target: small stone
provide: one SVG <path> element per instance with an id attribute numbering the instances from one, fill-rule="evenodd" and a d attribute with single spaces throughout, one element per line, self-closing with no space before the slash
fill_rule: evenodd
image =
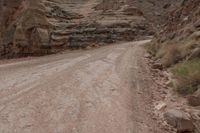
<path id="1" fill-rule="evenodd" d="M 163 70 L 163 65 L 159 63 L 154 63 L 152 66 L 153 69 L 156 69 Z"/>
<path id="2" fill-rule="evenodd" d="M 144 57 L 150 59 L 151 59 L 151 55 L 149 54 L 145 54 Z"/>
<path id="3" fill-rule="evenodd" d="M 89 50 L 93 48 L 90 46 L 88 46 L 84 49 Z"/>
<path id="4" fill-rule="evenodd" d="M 162 110 L 167 107 L 167 104 L 163 102 L 158 103 L 155 107 L 155 109 L 160 111 L 161 110 Z"/>

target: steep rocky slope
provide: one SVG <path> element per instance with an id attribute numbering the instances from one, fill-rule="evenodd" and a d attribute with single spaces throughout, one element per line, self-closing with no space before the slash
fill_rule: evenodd
<path id="1" fill-rule="evenodd" d="M 172 66 L 175 64 L 178 64 L 173 71 L 174 71 L 175 75 L 181 80 L 180 86 L 186 86 L 186 84 L 192 86 L 192 87 L 193 88 L 189 87 L 189 92 L 192 91 L 192 92 L 196 90 L 198 85 L 200 82 L 200 60 L 199 62 L 200 54 L 200 19 L 200 12 L 199 8 L 200 4 L 200 0 L 184 0 L 182 3 L 181 7 L 172 12 L 169 18 L 167 23 L 163 27 L 161 31 L 157 33 L 157 34 L 151 46 L 151 52 L 155 55 L 157 60 L 159 61 L 167 67 Z M 183 92 L 188 89 L 188 87 L 186 87 Z"/>
<path id="2" fill-rule="evenodd" d="M 200 127 L 199 109 L 200 101 L 200 7 L 200 0 L 184 0 L 179 8 L 178 8 L 171 13 L 168 20 L 166 24 L 162 26 L 162 30 L 156 33 L 156 35 L 148 48 L 148 49 L 155 57 L 156 62 L 158 63 L 160 62 L 172 72 L 173 76 L 170 76 L 170 80 L 169 85 L 180 95 L 182 99 L 178 101 L 174 100 L 173 103 L 177 102 L 181 108 L 191 114 L 193 118 L 192 118 L 197 131 L 194 133 L 199 133 L 200 131 L 199 127 Z"/>
<path id="3" fill-rule="evenodd" d="M 137 40 L 153 34 L 156 29 L 166 20 L 166 13 L 177 5 L 175 3 L 181 1 L 164 0 L 160 1 L 150 0 L 143 1 L 137 0 L 110 0 L 108 1 L 102 0 L 33 0 L 1 0 L 0 3 L 0 28 L 0 57 L 13 57 L 31 55 L 40 55 L 57 52 L 68 47 L 86 47 L 87 45 L 91 45 L 111 43 L 118 41 L 124 41 Z"/>
<path id="4" fill-rule="evenodd" d="M 184 59 L 189 56 L 192 52 L 193 49 L 197 47 L 199 39 L 199 35 L 200 19 L 199 21 L 200 12 L 199 8 L 200 2 L 199 0 L 193 0 L 187 1 L 189 0 L 184 0 L 182 3 L 181 7 L 173 11 L 168 18 L 167 23 L 163 26 L 161 31 L 157 32 L 157 33 L 154 39 L 154 44 L 156 43 L 157 45 L 152 45 L 153 51 L 151 52 L 156 52 L 160 53 L 158 51 L 165 47 L 173 47 L 178 49 L 177 46 L 178 42 L 181 46 L 183 46 L 187 47 L 189 51 L 184 51 L 187 53 L 181 53 L 184 54 L 180 56 L 180 59 L 176 58 L 177 60 Z M 168 62 L 171 63 L 176 63 L 176 59 L 174 62 Z M 167 64 L 165 65 L 169 66 L 172 64 Z M 173 42 L 173 45 L 169 45 L 172 44 Z M 160 56 L 162 55 L 157 55 Z"/>

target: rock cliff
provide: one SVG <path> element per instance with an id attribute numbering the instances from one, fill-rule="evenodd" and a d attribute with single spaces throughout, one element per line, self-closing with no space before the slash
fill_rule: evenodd
<path id="1" fill-rule="evenodd" d="M 55 53 L 69 47 L 85 47 L 89 45 L 105 44 L 112 43 L 119 41 L 126 41 L 137 40 L 153 34 L 166 19 L 166 13 L 170 10 L 176 7 L 176 1 L 168 0 L 157 1 L 153 0 L 140 1 L 140 0 L 83 0 L 25 0 L 0 0 L 0 28 L 0 57 L 15 57 L 33 55 L 41 55 Z"/>

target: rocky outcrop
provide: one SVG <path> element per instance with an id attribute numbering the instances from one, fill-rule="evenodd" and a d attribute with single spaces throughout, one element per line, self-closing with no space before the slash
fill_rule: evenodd
<path id="1" fill-rule="evenodd" d="M 40 4 L 42 2 L 39 0 L 32 1 L 26 0 L 14 0 L 8 1 L 4 0 L 2 1 L 1 2 L 1 7 L 2 13 L 0 17 L 1 17 L 1 27 L 0 34 L 1 38 L 0 51 L 0 56 L 6 56 L 11 57 L 19 55 L 32 54 L 37 54 L 42 52 L 41 48 L 47 46 L 49 42 L 50 38 L 49 37 L 49 24 L 45 16 L 45 10 L 44 6 Z"/>

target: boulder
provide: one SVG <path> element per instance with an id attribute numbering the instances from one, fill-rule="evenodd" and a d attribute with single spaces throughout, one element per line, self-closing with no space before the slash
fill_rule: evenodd
<path id="1" fill-rule="evenodd" d="M 188 99 L 188 104 L 192 106 L 200 106 L 200 89 L 198 89 L 193 95 L 189 96 L 188 95 L 187 101 Z M 200 88 L 200 87 L 199 86 L 199 88 Z"/>
<path id="2" fill-rule="evenodd" d="M 167 111 L 166 111 L 164 115 L 165 120 L 166 118 L 167 123 L 174 127 L 175 128 L 176 128 L 178 133 L 182 133 L 195 131 L 194 130 L 194 126 L 192 122 L 191 117 L 189 114 L 179 110 L 172 109 Z"/>

